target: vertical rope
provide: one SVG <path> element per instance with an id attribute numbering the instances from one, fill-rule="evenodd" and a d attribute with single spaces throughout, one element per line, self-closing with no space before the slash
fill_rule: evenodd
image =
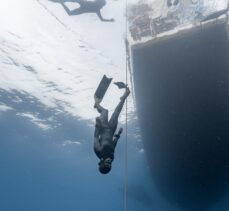
<path id="1" fill-rule="evenodd" d="M 124 183 L 125 181 L 124 196 L 124 211 L 127 211 L 127 192 L 128 176 L 127 174 L 128 170 L 128 149 L 127 151 L 128 147 L 128 130 L 127 123 L 128 119 L 127 117 L 128 113 L 127 115 L 128 110 L 127 112 L 128 108 L 127 110 L 128 104 L 126 99 L 126 119 L 125 123 L 126 121 L 125 126 L 126 130 L 125 145 L 125 179 Z M 126 79 L 127 77 L 127 70 L 126 72 Z M 126 81 L 127 83 L 127 80 Z"/>
<path id="2" fill-rule="evenodd" d="M 127 170 L 128 164 L 128 160 L 127 149 L 128 145 L 127 141 L 128 135 L 127 119 L 128 103 L 127 104 L 128 97 L 126 100 L 126 119 L 125 123 L 126 123 L 125 127 L 126 131 L 125 144 L 125 164 L 124 183 L 124 211 L 127 211 L 127 187 L 128 179 L 127 174 L 128 168 Z M 127 0 L 125 0 L 125 13 L 126 17 L 125 22 L 125 43 L 127 40 L 127 33 L 128 27 L 127 20 L 128 22 L 127 5 Z M 126 79 L 126 85 L 128 82 L 128 78 L 127 80 L 128 74 L 128 56 L 127 51 L 128 46 L 126 46 L 126 51 L 125 55 L 126 59 L 125 63 Z"/>

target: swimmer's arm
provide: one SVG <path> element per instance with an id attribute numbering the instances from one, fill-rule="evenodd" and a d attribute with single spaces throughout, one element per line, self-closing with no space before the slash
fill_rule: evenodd
<path id="1" fill-rule="evenodd" d="M 99 128 L 96 124 L 94 134 L 94 150 L 97 155 L 101 150 L 100 137 L 100 135 Z"/>
<path id="2" fill-rule="evenodd" d="M 100 20 L 104 22 L 114 22 L 114 19 L 113 18 L 109 19 L 107 19 L 103 18 L 100 11 L 99 11 L 96 13 Z"/>
<path id="3" fill-rule="evenodd" d="M 114 148 L 115 148 L 119 139 L 122 132 L 123 132 L 123 128 L 120 128 L 117 134 L 115 134 L 113 140 Z"/>

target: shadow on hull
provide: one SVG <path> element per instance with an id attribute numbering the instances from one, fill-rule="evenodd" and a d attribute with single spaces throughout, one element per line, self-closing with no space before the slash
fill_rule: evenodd
<path id="1" fill-rule="evenodd" d="M 153 180 L 164 197 L 166 197 L 170 202 L 187 210 L 202 210 L 223 198 L 228 189 L 229 175 L 229 49 L 227 33 L 227 27 L 223 24 L 216 24 L 208 28 L 203 29 L 198 32 L 174 38 L 132 49 L 133 61 L 133 75 L 137 105 L 137 109 L 146 153 L 151 169 Z"/>

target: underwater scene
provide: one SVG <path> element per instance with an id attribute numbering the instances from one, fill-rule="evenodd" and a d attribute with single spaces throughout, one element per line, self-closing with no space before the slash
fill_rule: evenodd
<path id="1" fill-rule="evenodd" d="M 225 0 L 42 0 L 9 0 L 2 2 L 0 10 L 0 168 L 1 172 L 0 189 L 0 211 L 7 211 L 158 211 L 229 211 L 229 33 L 228 18 L 229 2 Z"/>

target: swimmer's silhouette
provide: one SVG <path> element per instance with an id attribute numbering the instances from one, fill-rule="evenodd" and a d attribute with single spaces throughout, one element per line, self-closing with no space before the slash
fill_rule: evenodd
<path id="1" fill-rule="evenodd" d="M 108 22 L 114 22 L 114 18 L 108 19 L 103 18 L 100 11 L 106 4 L 106 0 L 97 0 L 93 1 L 79 0 L 48 0 L 50 1 L 60 3 L 63 7 L 69 16 L 80 15 L 80 14 L 89 13 L 93 13 L 97 14 L 97 15 L 101 21 Z M 80 6 L 81 7 L 71 10 L 64 4 L 66 2 L 75 2 L 79 4 Z"/>
<path id="2" fill-rule="evenodd" d="M 178 5 L 179 1 L 180 0 L 167 0 L 167 6 L 169 7 Z"/>
<path id="3" fill-rule="evenodd" d="M 125 87 L 125 92 L 121 98 L 119 103 L 113 113 L 109 121 L 108 118 L 108 110 L 104 108 L 100 105 L 100 99 L 95 98 L 95 106 L 94 106 L 100 114 L 100 116 L 96 118 L 96 122 L 94 136 L 94 151 L 97 156 L 100 160 L 98 164 L 100 173 L 105 174 L 109 173 L 112 167 L 112 163 L 114 159 L 114 154 L 117 143 L 123 130 L 121 127 L 118 132 L 118 133 L 115 134 L 117 127 L 118 123 L 118 119 L 123 107 L 126 100 L 130 93 L 130 91 L 126 84 Z M 124 88 L 121 84 L 120 82 L 115 84 L 120 88 Z"/>

